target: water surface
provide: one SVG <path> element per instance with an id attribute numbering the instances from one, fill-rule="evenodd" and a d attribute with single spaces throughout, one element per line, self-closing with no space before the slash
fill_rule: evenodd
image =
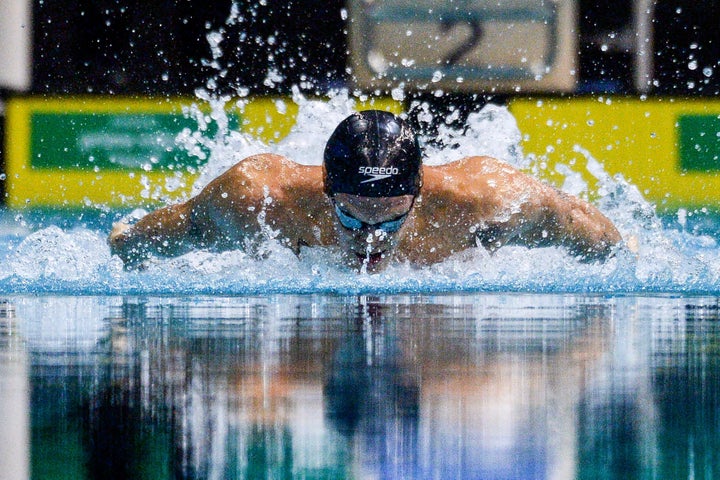
<path id="1" fill-rule="evenodd" d="M 442 295 L 409 295 L 125 296 L 8 296 L 0 307 L 0 409 L 5 441 L 0 448 L 0 462 L 10 478 L 463 478 L 713 478 L 720 475 L 720 322 L 720 304 L 716 297 L 469 293 Z"/>

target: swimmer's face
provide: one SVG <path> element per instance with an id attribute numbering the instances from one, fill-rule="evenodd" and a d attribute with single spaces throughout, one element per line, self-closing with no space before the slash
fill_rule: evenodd
<path id="1" fill-rule="evenodd" d="M 365 266 L 368 272 L 377 271 L 388 263 L 398 242 L 415 197 L 411 195 L 407 195 L 391 197 L 368 197 L 339 193 L 332 197 L 340 246 L 348 257 L 349 264 L 359 269 Z"/>

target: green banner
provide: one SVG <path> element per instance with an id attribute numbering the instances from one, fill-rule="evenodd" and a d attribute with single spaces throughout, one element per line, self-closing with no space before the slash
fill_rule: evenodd
<path id="1" fill-rule="evenodd" d="M 685 172 L 707 172 L 720 171 L 720 119 L 718 115 L 680 115 L 678 120 L 679 153 L 681 170 Z"/>
<path id="2" fill-rule="evenodd" d="M 31 116 L 30 163 L 33 169 L 65 169 L 95 171 L 102 170 L 131 170 L 158 171 L 188 167 L 198 167 L 207 160 L 190 155 L 176 144 L 176 137 L 185 129 L 198 130 L 197 121 L 180 113 L 129 113 L 59 113 L 33 112 Z M 203 135 L 211 137 L 217 132 L 217 126 L 213 123 Z M 237 116 L 230 116 L 230 128 L 236 129 L 239 123 Z"/>

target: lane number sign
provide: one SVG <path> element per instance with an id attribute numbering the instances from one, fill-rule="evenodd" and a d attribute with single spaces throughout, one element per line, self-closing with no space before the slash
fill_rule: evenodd
<path id="1" fill-rule="evenodd" d="M 572 91 L 575 85 L 576 53 L 576 9 L 574 0 L 510 0 L 499 2 L 495 0 L 354 0 L 349 3 L 350 13 L 350 65 L 354 81 L 359 88 L 385 90 L 399 86 L 414 89 L 466 91 L 517 92 L 526 91 Z"/>

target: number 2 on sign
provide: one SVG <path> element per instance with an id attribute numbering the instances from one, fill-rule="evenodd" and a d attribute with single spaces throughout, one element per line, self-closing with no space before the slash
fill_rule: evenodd
<path id="1" fill-rule="evenodd" d="M 442 33 L 447 33 L 459 26 L 466 25 L 470 26 L 470 31 L 467 37 L 456 47 L 445 55 L 442 60 L 443 64 L 450 66 L 457 65 L 460 60 L 469 52 L 473 50 L 481 42 L 483 34 L 482 26 L 480 21 L 475 19 L 469 20 L 454 19 L 442 21 L 440 28 Z"/>

